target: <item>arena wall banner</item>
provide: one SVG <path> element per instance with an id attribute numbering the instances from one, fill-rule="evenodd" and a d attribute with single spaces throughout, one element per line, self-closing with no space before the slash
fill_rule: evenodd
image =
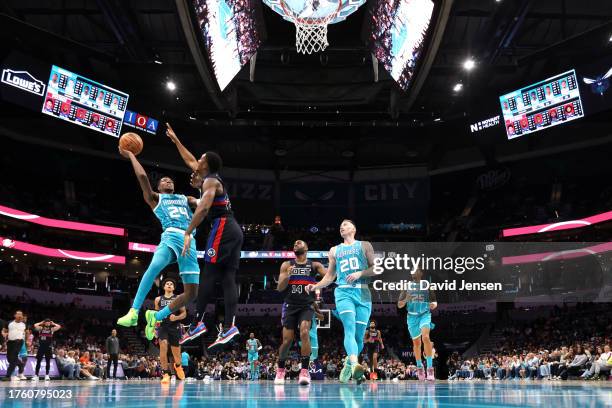
<path id="1" fill-rule="evenodd" d="M 36 356 L 28 356 L 27 361 L 25 367 L 24 375 L 29 377 L 35 375 L 36 360 Z M 9 363 L 7 359 L 6 353 L 0 353 L 0 377 L 5 377 L 7 373 Z M 57 363 L 55 358 L 51 358 L 50 365 L 49 376 L 52 378 L 59 378 L 60 374 L 58 368 Z M 40 373 L 46 372 L 46 362 L 44 358 L 41 362 L 41 368 Z M 15 373 L 17 370 L 15 368 Z"/>
<path id="2" fill-rule="evenodd" d="M 27 362 L 25 366 L 24 375 L 28 377 L 35 375 L 36 361 L 36 356 L 28 356 Z M 56 358 L 51 358 L 50 363 L 49 377 L 53 378 L 57 378 L 61 377 L 57 364 Z M 8 362 L 6 357 L 6 353 L 0 353 L 0 377 L 5 377 L 8 369 Z M 117 377 L 122 378 L 125 376 L 120 359 L 117 368 Z M 41 362 L 41 366 L 40 373 L 46 372 L 46 361 L 43 359 Z"/>
<path id="3" fill-rule="evenodd" d="M 66 305 L 73 304 L 78 307 L 94 309 L 112 310 L 112 297 L 87 295 L 70 293 L 60 293 L 14 286 L 8 285 L 0 284 L 0 295 L 15 299 L 15 298 L 22 297 L 29 301 L 35 301 L 39 303 L 47 303 L 62 304 Z"/>
<path id="4" fill-rule="evenodd" d="M 583 228 L 592 225 L 612 220 L 612 211 L 608 211 L 581 219 L 575 220 L 560 221 L 555 223 L 535 225 L 515 228 L 506 229 L 502 230 L 502 236 L 507 237 L 524 235 L 542 233 L 571 229 Z"/>
<path id="5" fill-rule="evenodd" d="M 0 205 L 0 215 L 1 215 L 36 224 L 51 227 L 104 234 L 120 236 L 125 236 L 125 229 L 121 228 L 92 224 L 48 218 L 14 209 L 12 208 Z"/>
<path id="6" fill-rule="evenodd" d="M 31 244 L 25 242 L 13 240 L 5 237 L 0 237 L 0 247 L 17 250 L 29 253 L 63 259 L 81 260 L 91 262 L 97 262 L 121 264 L 125 264 L 125 257 L 109 254 L 105 254 L 85 252 L 47 247 Z"/>

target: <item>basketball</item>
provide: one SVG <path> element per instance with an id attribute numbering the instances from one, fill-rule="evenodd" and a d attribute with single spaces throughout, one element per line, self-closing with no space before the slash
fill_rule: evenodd
<path id="1" fill-rule="evenodd" d="M 122 149 L 130 151 L 135 155 L 140 154 L 143 148 L 143 142 L 141 138 L 137 133 L 129 132 L 122 135 L 119 140 L 119 144 Z"/>

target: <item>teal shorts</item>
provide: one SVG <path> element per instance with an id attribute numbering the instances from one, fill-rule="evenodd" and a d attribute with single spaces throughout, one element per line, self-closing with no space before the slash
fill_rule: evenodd
<path id="1" fill-rule="evenodd" d="M 197 252 L 195 242 L 195 238 L 192 239 L 189 253 L 186 257 L 181 256 L 184 242 L 184 234 L 177 231 L 167 231 L 162 232 L 161 240 L 158 247 L 166 246 L 175 254 L 175 262 L 178 263 L 179 274 L 184 284 L 199 284 L 200 269 L 197 260 Z"/>
<path id="2" fill-rule="evenodd" d="M 358 324 L 367 325 L 369 321 L 372 309 L 371 296 L 370 290 L 366 288 L 361 289 L 357 288 L 343 288 L 337 287 L 334 292 L 337 313 L 342 321 L 343 319 L 343 314 L 350 313 L 355 314 L 355 323 Z"/>
<path id="3" fill-rule="evenodd" d="M 412 339 L 416 339 L 420 337 L 422 328 L 429 328 L 431 331 L 435 326 L 431 321 L 431 313 L 427 312 L 419 315 L 408 315 L 407 320 L 409 333 Z"/>
<path id="4" fill-rule="evenodd" d="M 248 352 L 248 361 L 250 362 L 258 360 L 259 356 L 257 352 L 256 353 Z"/>

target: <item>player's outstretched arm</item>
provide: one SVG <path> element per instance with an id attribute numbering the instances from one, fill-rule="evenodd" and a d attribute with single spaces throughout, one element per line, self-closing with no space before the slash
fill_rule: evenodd
<path id="1" fill-rule="evenodd" d="M 197 160 L 194 156 L 180 141 L 169 123 L 166 123 L 167 128 L 166 130 L 166 134 L 176 146 L 178 151 L 186 165 L 194 172 L 197 170 L 197 164 L 198 166 Z"/>
<path id="2" fill-rule="evenodd" d="M 287 288 L 288 284 L 290 271 L 291 269 L 291 265 L 289 261 L 285 261 L 281 266 L 280 271 L 277 287 L 277 291 L 281 292 L 285 290 Z"/>
<path id="3" fill-rule="evenodd" d="M 336 278 L 336 266 L 335 251 L 335 247 L 330 249 L 328 256 L 329 264 L 327 270 L 323 277 L 323 279 L 316 284 L 310 284 L 305 287 L 307 293 L 313 292 L 318 289 L 321 289 L 330 285 Z"/>
<path id="4" fill-rule="evenodd" d="M 124 157 L 130 160 L 131 163 L 140 186 L 143 192 L 143 197 L 145 201 L 151 208 L 155 208 L 159 200 L 159 195 L 152 189 L 147 175 L 144 169 L 137 159 L 135 155 L 131 152 L 127 150 L 122 149 L 119 146 L 119 153 Z"/>
<path id="5" fill-rule="evenodd" d="M 58 324 L 54 322 L 51 322 L 52 326 L 52 332 L 55 332 L 61 329 L 61 325 Z"/>

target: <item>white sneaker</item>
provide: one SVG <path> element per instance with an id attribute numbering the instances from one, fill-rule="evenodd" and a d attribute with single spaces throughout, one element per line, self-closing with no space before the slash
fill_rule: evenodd
<path id="1" fill-rule="evenodd" d="M 35 375 L 31 378 L 32 382 L 33 380 L 34 382 L 39 380 L 39 377 L 36 375 Z"/>
<path id="2" fill-rule="evenodd" d="M 46 375 L 44 380 L 46 381 L 50 381 L 50 376 L 48 375 Z"/>
<path id="3" fill-rule="evenodd" d="M 20 380 L 27 380 L 27 377 L 25 375 L 21 374 L 19 377 Z"/>
<path id="4" fill-rule="evenodd" d="M 87 378 L 90 380 L 97 380 L 100 378 L 93 376 Z"/>
<path id="5" fill-rule="evenodd" d="M 12 377 L 11 375 L 11 382 L 15 382 L 20 380 L 20 379 L 17 375 L 13 375 Z"/>

